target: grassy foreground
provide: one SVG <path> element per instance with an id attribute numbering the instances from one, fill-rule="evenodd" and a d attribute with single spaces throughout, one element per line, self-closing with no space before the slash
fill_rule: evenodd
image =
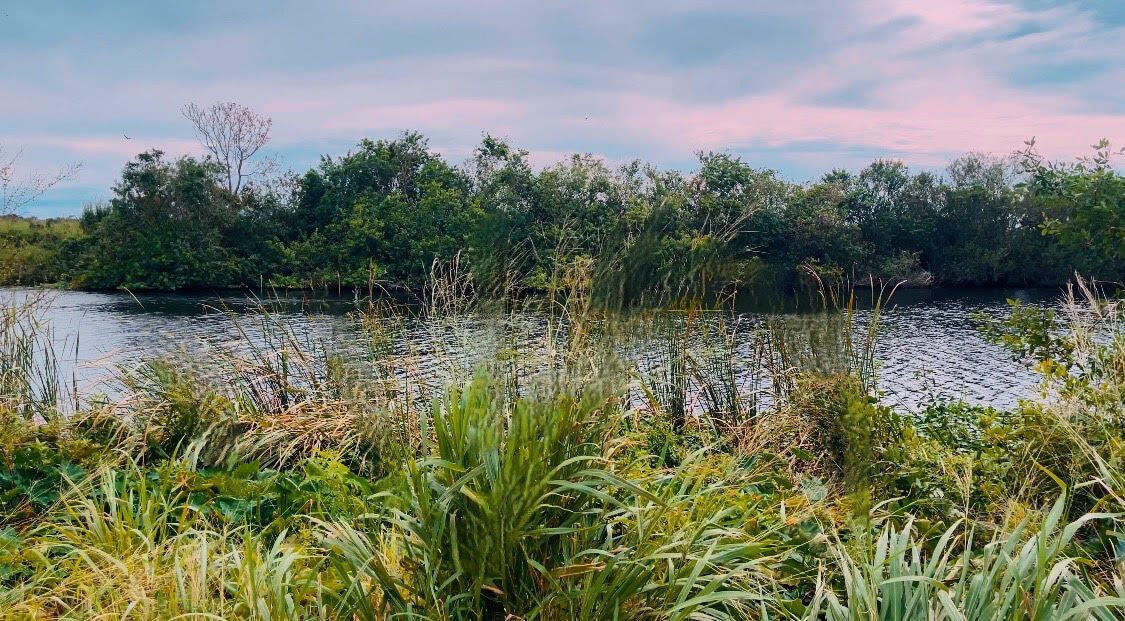
<path id="1" fill-rule="evenodd" d="M 1044 394 L 1009 412 L 945 401 L 909 416 L 878 405 L 873 357 L 875 320 L 865 332 L 848 309 L 749 329 L 697 309 L 613 318 L 593 311 L 579 288 L 550 304 L 545 325 L 529 328 L 498 311 L 493 317 L 500 342 L 521 343 L 519 329 L 536 335 L 536 347 L 500 346 L 470 367 L 445 356 L 467 311 L 484 312 L 459 291 L 434 286 L 425 312 L 433 337 L 423 353 L 405 343 L 401 313 L 370 307 L 354 314 L 363 345 L 305 340 L 269 313 L 231 321 L 242 342 L 213 347 L 204 366 L 155 359 L 120 373 L 123 397 L 72 401 L 54 377 L 33 304 L 0 309 L 0 613 L 6 618 L 531 619 L 1116 619 L 1125 614 L 1125 536 L 1122 532 L 1125 398 L 1125 335 L 1118 305 L 1080 287 L 1062 316 L 1017 307 L 1010 320 L 985 322 L 985 332 L 1044 371 Z M 657 336 L 656 360 L 641 366 L 621 354 L 637 333 Z M 417 371 L 422 354 L 445 367 L 440 386 Z M 251 337 L 246 321 L 259 321 L 265 338 Z"/>

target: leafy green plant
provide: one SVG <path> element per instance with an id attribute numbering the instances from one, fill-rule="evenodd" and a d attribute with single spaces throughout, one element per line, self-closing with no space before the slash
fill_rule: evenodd
<path id="1" fill-rule="evenodd" d="M 962 619 L 981 620 L 1093 618 L 1106 621 L 1117 618 L 1125 608 L 1125 599 L 1118 594 L 1096 593 L 1083 581 L 1085 559 L 1069 556 L 1076 534 L 1090 522 L 1116 518 L 1109 514 L 1088 514 L 1071 523 L 1063 522 L 1066 498 L 1060 496 L 1038 526 L 1025 519 L 1011 531 L 976 549 L 975 532 L 960 521 L 954 523 L 929 550 L 916 538 L 910 521 L 898 529 L 892 522 L 885 525 L 874 540 L 860 537 L 858 556 L 841 543 L 837 543 L 834 554 L 844 585 L 844 599 L 839 598 L 823 581 L 803 618 L 819 619 L 822 611 L 830 621 L 869 619 Z"/>

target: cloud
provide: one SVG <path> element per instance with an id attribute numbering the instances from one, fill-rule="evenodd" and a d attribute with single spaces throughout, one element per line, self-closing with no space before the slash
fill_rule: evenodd
<path id="1" fill-rule="evenodd" d="M 1125 136 L 1125 116 L 1080 114 L 1052 111 L 1010 98 L 950 94 L 904 99 L 899 106 L 875 110 L 805 104 L 779 96 L 748 97 L 711 105 L 686 105 L 664 99 L 624 96 L 620 103 L 620 119 L 637 137 L 655 137 L 668 152 L 678 149 L 729 150 L 796 147 L 809 143 L 836 144 L 842 153 L 853 147 L 864 147 L 869 151 L 881 151 L 924 166 L 940 166 L 950 155 L 968 151 L 1009 152 L 1034 135 L 1047 154 L 1062 157 L 1085 152 L 1090 144 L 1105 135 Z"/>
<path id="2" fill-rule="evenodd" d="M 500 0 L 464 4 L 424 0 L 406 5 L 353 2 L 329 4 L 191 3 L 174 7 L 145 3 L 76 9 L 63 2 L 11 9 L 13 22 L 0 21 L 0 89 L 17 95 L 0 98 L 0 142 L 25 148 L 29 165 L 81 159 L 88 165 L 69 185 L 65 196 L 103 197 L 128 159 L 150 145 L 174 154 L 200 152 L 179 110 L 187 101 L 237 100 L 274 118 L 274 150 L 294 169 L 314 164 L 319 153 L 340 153 L 364 137 L 387 137 L 409 129 L 421 130 L 454 162 L 469 156 L 485 131 L 507 138 L 545 164 L 569 152 L 593 152 L 614 163 L 638 157 L 666 166 L 690 168 L 696 149 L 730 150 L 799 180 L 815 176 L 830 166 L 858 167 L 875 156 L 899 157 L 914 166 L 937 167 L 968 149 L 1007 153 L 1033 135 L 1050 155 L 1064 159 L 1082 154 L 1101 136 L 1125 141 L 1125 58 L 1118 52 L 1125 29 L 1125 13 L 1089 3 L 1024 0 L 812 0 L 796 3 L 724 0 L 607 3 L 582 0 L 562 6 Z"/>
<path id="3" fill-rule="evenodd" d="M 203 155 L 203 149 L 198 141 L 149 136 L 127 136 L 123 134 L 114 136 L 84 136 L 72 137 L 45 135 L 4 136 L 0 138 L 0 144 L 32 144 L 38 149 L 47 149 L 79 156 L 97 157 L 106 155 L 123 158 L 131 158 L 141 152 L 151 149 L 158 149 L 171 154 L 185 154 L 199 156 Z"/>
<path id="4" fill-rule="evenodd" d="M 995 75 L 1038 52 L 1075 56 L 1068 46 L 1075 41 L 1107 41 L 1124 34 L 1120 28 L 1105 30 L 1087 16 L 1069 9 L 1026 10 L 1011 4 L 960 0 L 943 3 L 876 1 L 862 6 L 870 24 L 909 19 L 885 37 L 855 40 L 836 48 L 831 56 L 806 67 L 796 67 L 790 80 L 766 94 L 736 97 L 716 102 L 681 102 L 674 96 L 624 94 L 618 99 L 617 114 L 634 135 L 654 137 L 667 151 L 687 145 L 701 149 L 748 150 L 798 148 L 805 144 L 835 144 L 846 162 L 850 151 L 881 152 L 925 166 L 938 166 L 953 155 L 970 149 L 1006 153 L 1034 135 L 1047 154 L 1067 158 L 1087 151 L 1090 144 L 1103 136 L 1125 138 L 1125 116 L 1119 111 L 1102 111 L 1084 89 L 1062 92 L 1016 86 Z M 863 89 L 862 105 L 835 105 L 818 101 L 851 88 Z M 1003 37 L 1012 30 L 1030 25 L 1046 28 L 1054 28 L 1015 38 Z"/>
<path id="5" fill-rule="evenodd" d="M 495 98 L 454 98 L 405 104 L 396 104 L 354 107 L 329 115 L 318 124 L 319 128 L 335 133 L 342 129 L 354 135 L 367 131 L 404 127 L 457 128 L 466 126 L 479 127 L 491 126 L 513 116 L 525 116 L 528 111 L 525 103 Z"/>

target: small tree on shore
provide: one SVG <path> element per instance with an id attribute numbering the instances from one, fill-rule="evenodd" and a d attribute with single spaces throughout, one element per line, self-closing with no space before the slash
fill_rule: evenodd
<path id="1" fill-rule="evenodd" d="M 235 102 L 219 102 L 205 108 L 191 102 L 183 108 L 183 115 L 192 123 L 203 145 L 223 168 L 226 175 L 226 187 L 233 194 L 237 195 L 249 177 L 267 174 L 273 167 L 273 162 L 265 159 L 251 162 L 252 158 L 268 143 L 273 119 L 262 116 Z"/>

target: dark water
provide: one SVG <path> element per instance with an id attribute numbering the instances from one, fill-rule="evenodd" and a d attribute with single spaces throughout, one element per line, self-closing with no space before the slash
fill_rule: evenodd
<path id="1" fill-rule="evenodd" d="M 1042 289 L 948 289 L 898 290 L 882 315 L 877 351 L 879 386 L 887 402 L 910 410 L 934 395 L 1005 407 L 1033 394 L 1038 377 L 998 348 L 982 339 L 973 326 L 972 315 L 979 312 L 1006 314 L 1008 297 L 1039 305 L 1054 305 L 1061 291 Z M 255 318 L 246 312 L 259 304 L 238 295 L 131 295 L 123 293 L 41 292 L 24 289 L 4 289 L 0 291 L 0 304 L 37 295 L 46 298 L 42 317 L 48 325 L 63 376 L 83 394 L 103 391 L 114 366 L 170 352 L 205 355 L 204 343 L 220 343 L 239 339 L 232 318 L 243 318 L 246 331 L 255 333 Z M 283 319 L 299 333 L 324 342 L 352 340 L 356 327 L 343 315 L 354 307 L 354 301 L 345 299 L 324 300 L 295 297 L 273 302 Z M 743 296 L 737 305 L 739 316 L 730 325 L 758 326 L 766 313 L 777 312 L 776 300 Z M 489 322 L 482 320 L 464 322 L 462 334 L 443 337 L 447 349 L 482 347 L 487 340 L 477 336 Z M 433 326 L 413 325 L 407 336 L 420 342 L 434 337 Z M 529 315 L 523 333 L 531 340 L 546 324 Z M 425 357 L 428 344 L 415 349 Z"/>

